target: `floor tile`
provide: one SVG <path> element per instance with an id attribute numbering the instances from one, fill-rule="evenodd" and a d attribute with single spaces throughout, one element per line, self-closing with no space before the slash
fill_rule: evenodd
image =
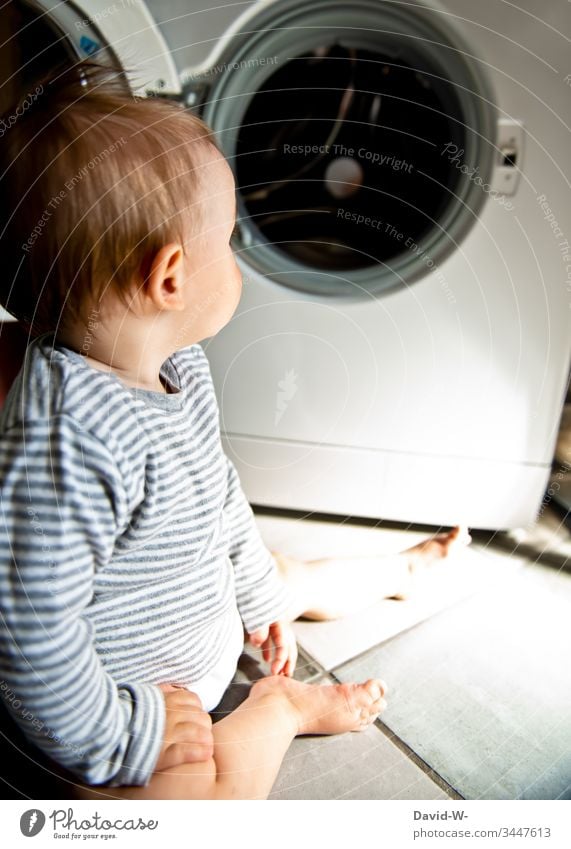
<path id="1" fill-rule="evenodd" d="M 451 608 L 335 670 L 335 676 L 345 682 L 379 675 L 389 684 L 388 707 L 382 719 L 391 730 L 464 797 L 491 799 L 532 799 L 571 798 L 571 678 L 569 674 L 571 603 L 571 576 L 544 566 L 529 566 L 512 573 L 510 580 L 490 587 L 489 594 L 479 594 Z"/>
<path id="2" fill-rule="evenodd" d="M 447 794 L 404 754 L 376 727 L 372 726 L 366 732 L 350 733 L 333 737 L 301 737 L 294 740 L 285 758 L 271 794 L 270 799 L 448 799 Z"/>
<path id="3" fill-rule="evenodd" d="M 465 598 L 479 592 L 486 592 L 511 576 L 524 562 L 518 558 L 508 558 L 488 548 L 472 546 L 425 573 L 419 583 L 418 591 L 405 601 L 383 600 L 355 614 L 330 622 L 296 621 L 294 628 L 298 642 L 324 669 L 330 670 L 382 642 L 406 630 Z M 356 580 L 356 569 L 347 579 Z"/>

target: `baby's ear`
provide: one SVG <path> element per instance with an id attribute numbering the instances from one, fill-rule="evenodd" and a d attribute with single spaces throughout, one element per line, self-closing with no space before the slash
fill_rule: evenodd
<path id="1" fill-rule="evenodd" d="M 181 310 L 185 308 L 184 285 L 185 280 L 184 271 L 184 252 L 181 245 L 173 242 L 166 245 L 159 249 L 152 260 L 145 286 L 145 293 L 151 300 L 154 306 L 160 310 Z"/>

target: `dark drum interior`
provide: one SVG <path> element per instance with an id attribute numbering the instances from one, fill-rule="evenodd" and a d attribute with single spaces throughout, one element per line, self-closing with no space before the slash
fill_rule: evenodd
<path id="1" fill-rule="evenodd" d="M 404 251 L 432 229 L 452 199 L 460 172 L 442 152 L 448 143 L 461 149 L 465 131 L 460 104 L 452 81 L 443 78 L 420 56 L 405 61 L 396 49 L 377 52 L 334 44 L 282 64 L 255 94 L 245 114 L 237 139 L 236 176 L 246 215 L 243 227 L 257 229 L 257 240 L 268 243 L 299 262 L 316 269 L 335 270 L 363 269 L 387 261 Z M 306 152 L 306 146 L 318 146 L 318 152 Z M 373 219 L 368 225 L 356 216 Z"/>
<path id="2" fill-rule="evenodd" d="M 23 3 L 15 3 L 11 7 L 14 18 L 13 24 L 15 33 L 17 33 L 17 49 L 20 54 L 17 58 L 18 79 L 22 90 L 61 65 L 72 63 L 73 59 L 66 38 L 45 21 L 47 16 L 42 16 Z"/>

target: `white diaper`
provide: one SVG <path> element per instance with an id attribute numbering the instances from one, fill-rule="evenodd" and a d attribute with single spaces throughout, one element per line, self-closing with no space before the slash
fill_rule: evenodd
<path id="1" fill-rule="evenodd" d="M 203 678 L 188 685 L 188 689 L 199 696 L 204 710 L 209 711 L 213 710 L 220 702 L 235 673 L 238 660 L 242 652 L 244 644 L 244 634 L 243 625 L 237 609 L 235 607 L 235 615 L 231 633 L 225 650 L 216 666 Z"/>

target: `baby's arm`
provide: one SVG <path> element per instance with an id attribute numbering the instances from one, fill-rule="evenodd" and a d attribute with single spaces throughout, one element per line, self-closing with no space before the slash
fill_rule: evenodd
<path id="1" fill-rule="evenodd" d="M 265 659 L 270 661 L 272 645 L 275 649 L 272 664 L 272 674 L 293 674 L 297 653 L 294 636 L 288 624 L 282 621 L 285 613 L 291 609 L 292 601 L 279 575 L 273 558 L 261 539 L 252 510 L 243 492 L 236 469 L 227 457 L 228 471 L 228 487 L 224 511 L 230 526 L 230 546 L 229 553 L 234 567 L 237 604 L 247 632 L 253 645 L 262 647 Z"/>
<path id="2" fill-rule="evenodd" d="M 49 756 L 87 783 L 144 784 L 152 773 L 160 753 L 165 725 L 165 700 L 159 688 L 146 683 L 117 685 L 105 670 L 93 644 L 98 637 L 85 611 L 93 596 L 93 571 L 107 561 L 128 511 L 123 481 L 111 450 L 81 428 L 68 416 L 59 416 L 48 423 L 40 421 L 14 427 L 3 435 L 0 453 L 0 614 L 0 675 L 4 683 L 2 693 L 8 709 L 27 737 Z"/>

